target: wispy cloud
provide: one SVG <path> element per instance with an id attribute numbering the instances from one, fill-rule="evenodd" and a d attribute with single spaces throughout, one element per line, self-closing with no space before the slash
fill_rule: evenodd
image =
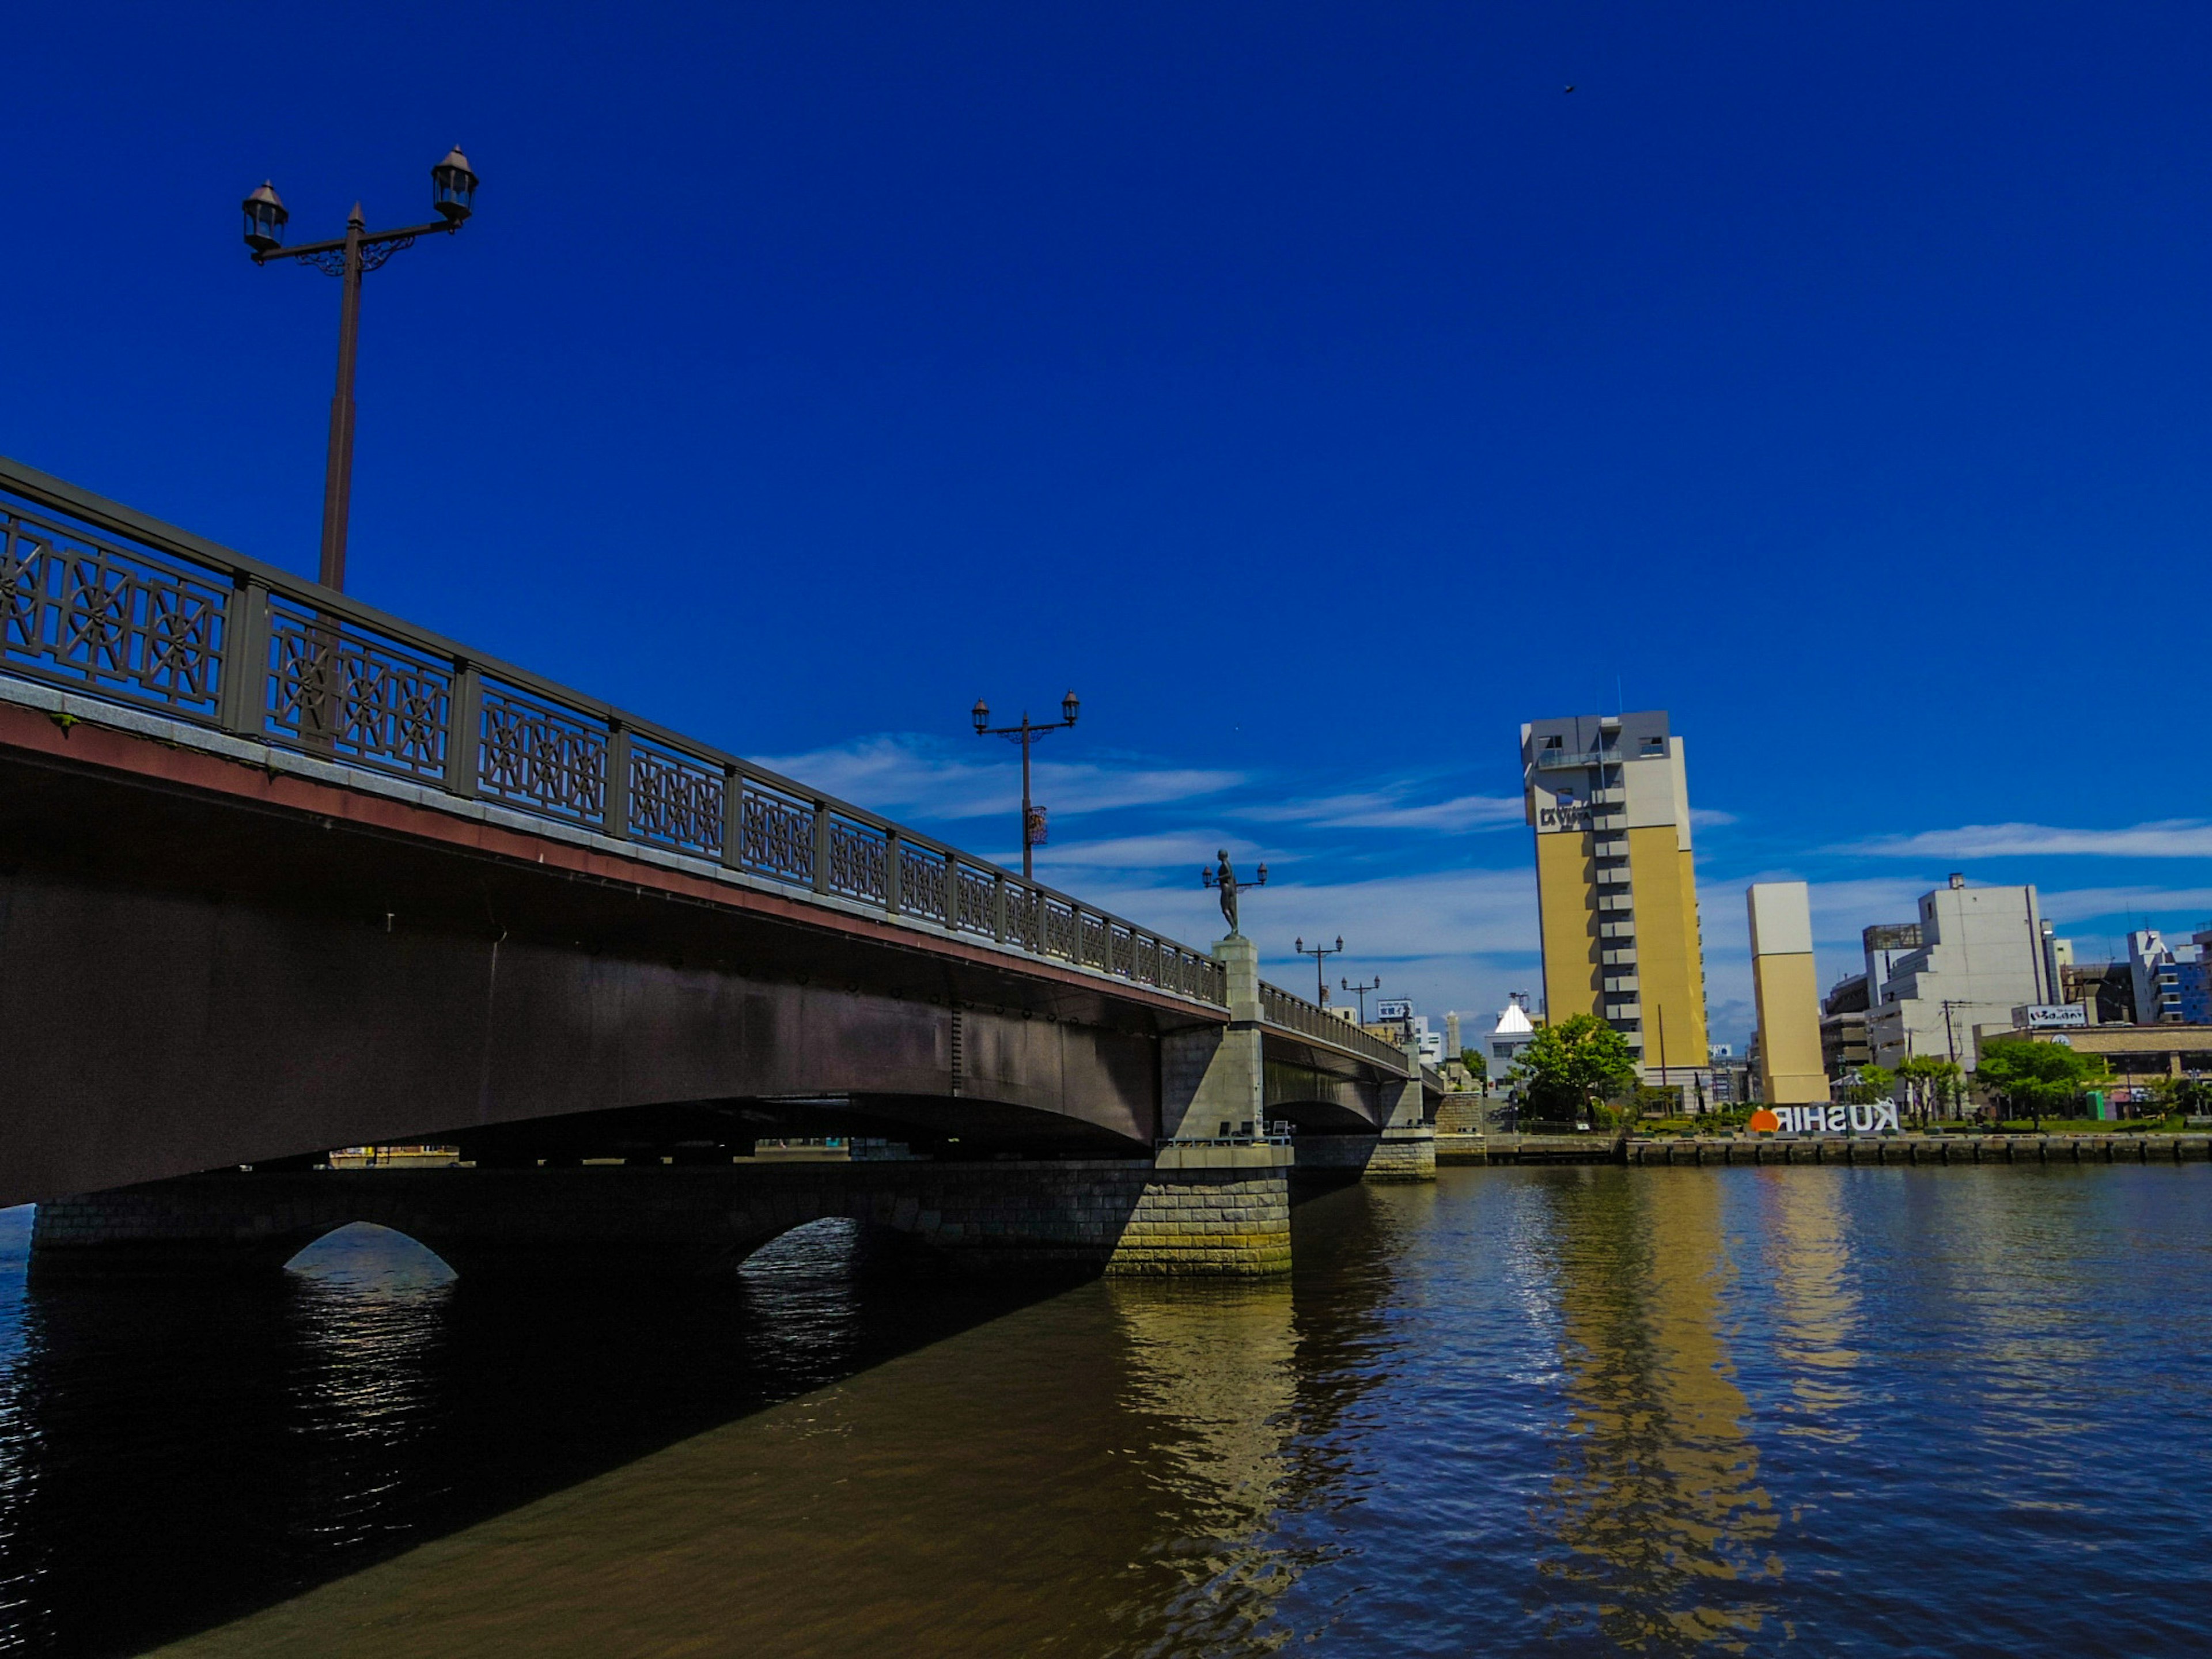
<path id="1" fill-rule="evenodd" d="M 2191 920 L 2212 915 L 2212 887 L 2171 888 L 2148 886 L 2111 886 L 2039 892 L 2040 908 L 2055 921 L 2069 923 L 2101 918 L 2129 920 L 2145 915 L 2155 918 L 2178 912 Z"/>
<path id="2" fill-rule="evenodd" d="M 762 764 L 875 811 L 908 812 L 944 821 L 1018 811 L 1019 766 L 954 757 L 939 738 L 890 732 L 799 755 L 762 758 Z M 1033 793 L 1055 814 L 1068 816 L 1217 795 L 1246 781 L 1243 774 L 1228 770 L 1153 768 L 1137 763 L 1039 762 L 1035 763 Z"/>
<path id="3" fill-rule="evenodd" d="M 1964 826 L 1901 836 L 1878 837 L 1827 849 L 1833 852 L 1877 857 L 1964 859 L 2039 855 L 2084 855 L 2131 858 L 2212 858 L 2212 821 L 2170 818 L 2120 829 L 2077 829 L 2021 823 Z"/>
<path id="4" fill-rule="evenodd" d="M 1692 807 L 1690 811 L 1690 820 L 1693 829 L 1723 827 L 1737 823 L 1739 820 L 1737 814 L 1717 809 Z"/>
<path id="5" fill-rule="evenodd" d="M 1246 808 L 1238 815 L 1259 822 L 1308 823 L 1324 828 L 1429 830 L 1446 833 L 1461 833 L 1522 822 L 1525 805 L 1520 797 L 1462 795 L 1430 803 L 1411 800 L 1411 786 L 1382 788 L 1278 802 Z"/>

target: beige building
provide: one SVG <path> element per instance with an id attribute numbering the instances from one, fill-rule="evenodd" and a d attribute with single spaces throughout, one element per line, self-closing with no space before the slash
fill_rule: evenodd
<path id="1" fill-rule="evenodd" d="M 1820 1003 L 1814 959 L 1808 884 L 1802 882 L 1753 883 L 1747 890 L 1753 984 L 1759 1030 L 1762 1100 L 1769 1105 L 1826 1103 L 1831 1097 L 1823 1064 Z"/>
<path id="2" fill-rule="evenodd" d="M 1682 741 L 1670 732 L 1663 710 L 1539 720 L 1521 728 L 1527 819 L 1534 831 L 1547 1018 L 1555 1023 L 1579 1012 L 1606 1019 L 1637 1049 L 1648 1073 L 1691 1074 L 1709 1064 L 1703 963 Z"/>

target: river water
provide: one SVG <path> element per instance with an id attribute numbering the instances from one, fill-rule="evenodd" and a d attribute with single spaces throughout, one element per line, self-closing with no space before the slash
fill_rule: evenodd
<path id="1" fill-rule="evenodd" d="M 729 1285 L 654 1290 L 465 1283 L 394 1236 L 348 1233 L 263 1285 L 25 1288 L 26 1212 L 0 1215 L 0 1647 L 63 1654 L 319 1655 L 1427 1655 L 1565 1653 L 2148 1654 L 2212 1649 L 2212 1167 L 1448 1170 L 1433 1187 L 1348 1189 L 1297 1209 L 1294 1279 L 1273 1287 L 984 1285 L 922 1278 L 839 1222 L 788 1235 Z"/>

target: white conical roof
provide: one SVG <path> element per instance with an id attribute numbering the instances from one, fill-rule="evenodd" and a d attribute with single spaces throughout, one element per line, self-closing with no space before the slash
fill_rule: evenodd
<path id="1" fill-rule="evenodd" d="M 1492 1034 L 1493 1037 L 1511 1037 L 1532 1036 L 1534 1029 L 1524 1009 L 1516 1002 L 1510 1002 L 1500 1014 Z"/>

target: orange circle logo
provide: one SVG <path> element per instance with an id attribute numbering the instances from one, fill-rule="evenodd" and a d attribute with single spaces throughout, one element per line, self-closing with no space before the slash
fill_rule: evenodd
<path id="1" fill-rule="evenodd" d="M 1748 1121 L 1748 1127 L 1754 1132 L 1775 1132 L 1780 1128 L 1780 1120 L 1773 1111 L 1762 1106 L 1753 1113 Z"/>

